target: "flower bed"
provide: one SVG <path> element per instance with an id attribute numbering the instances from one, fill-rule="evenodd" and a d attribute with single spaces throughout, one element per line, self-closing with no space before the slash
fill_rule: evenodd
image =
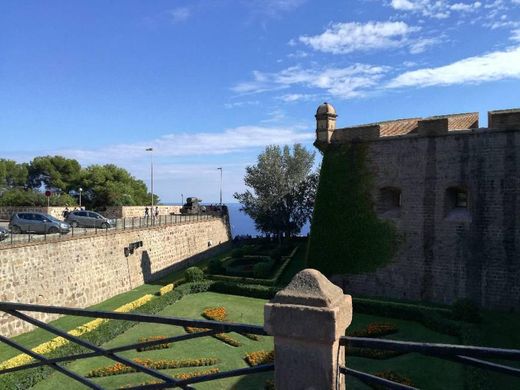
<path id="1" fill-rule="evenodd" d="M 132 361 L 145 367 L 159 370 L 180 368 L 187 367 L 209 366 L 219 363 L 219 359 L 213 358 L 185 359 L 175 360 L 156 360 L 135 358 Z M 121 363 L 117 363 L 110 366 L 98 368 L 90 371 L 86 375 L 87 378 L 92 378 L 109 376 L 137 372 L 139 370 Z"/>
<path id="2" fill-rule="evenodd" d="M 161 288 L 160 287 L 159 294 L 157 295 L 161 296 L 167 293 L 172 291 L 174 288 L 174 284 L 172 283 L 166 285 Z"/>
<path id="3" fill-rule="evenodd" d="M 251 352 L 247 354 L 246 355 L 244 359 L 250 366 L 255 366 L 263 364 L 273 363 L 274 361 L 274 350 L 270 351 L 257 351 Z"/>
<path id="4" fill-rule="evenodd" d="M 376 372 L 374 375 L 388 380 L 412 387 L 416 387 L 410 379 L 390 370 L 384 370 L 386 371 Z M 377 390 L 383 390 L 387 387 L 380 385 L 371 384 L 370 387 Z"/>
<path id="5" fill-rule="evenodd" d="M 172 343 L 162 343 L 164 344 L 160 344 L 144 347 L 142 347 L 135 349 L 139 352 L 147 351 L 152 350 L 166 349 L 170 348 L 171 344 Z M 138 342 L 145 342 L 159 340 L 166 339 L 166 336 L 152 336 L 150 337 L 146 337 L 140 338 L 139 337 Z"/>
<path id="6" fill-rule="evenodd" d="M 70 341 L 62 337 L 55 337 L 49 341 L 41 344 L 32 349 L 33 352 L 40 354 L 46 354 L 70 343 Z M 90 332 L 97 328 L 109 320 L 98 318 L 67 332 L 67 333 L 73 336 L 78 337 Z M 5 369 L 19 366 L 28 363 L 34 359 L 26 354 L 20 354 L 0 364 L 0 369 Z M 122 306 L 114 310 L 116 312 L 123 312 L 121 313 L 129 312 L 141 306 L 154 298 L 150 293 L 140 298 Z"/>
<path id="7" fill-rule="evenodd" d="M 225 321 L 227 318 L 227 313 L 225 308 L 223 307 L 216 307 L 212 308 L 208 308 L 203 311 L 202 316 L 206 318 L 207 319 L 217 321 Z"/>
<path id="8" fill-rule="evenodd" d="M 364 348 L 358 348 L 352 347 L 354 348 L 349 348 L 347 352 L 347 356 L 363 357 L 365 358 L 381 360 L 387 359 L 406 354 L 406 352 L 395 351 L 383 350 Z"/>
<path id="9" fill-rule="evenodd" d="M 220 368 L 211 368 L 211 369 L 199 371 L 188 372 L 184 373 L 180 373 L 172 375 L 173 378 L 181 380 L 185 380 L 197 377 L 215 374 L 220 372 Z M 141 387 L 144 386 L 164 383 L 163 381 L 155 380 L 145 382 L 135 385 L 128 385 L 120 387 L 121 389 L 130 388 L 134 388 L 137 386 Z"/>
<path id="10" fill-rule="evenodd" d="M 394 325 L 389 323 L 371 323 L 365 328 L 357 331 L 349 332 L 349 336 L 356 337 L 364 337 L 375 338 L 393 334 L 398 332 L 398 328 Z"/>
<path id="11" fill-rule="evenodd" d="M 228 335 L 224 333 L 221 333 L 211 336 L 229 345 L 236 347 L 238 347 L 242 345 L 239 341 L 234 339 Z M 211 329 L 203 328 L 189 327 L 185 327 L 186 332 L 191 333 L 195 333 L 202 332 L 210 330 Z"/>

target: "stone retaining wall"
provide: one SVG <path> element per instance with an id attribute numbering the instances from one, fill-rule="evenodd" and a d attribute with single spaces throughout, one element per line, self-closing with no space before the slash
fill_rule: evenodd
<path id="1" fill-rule="evenodd" d="M 2 206 L 0 209 L 0 219 L 5 221 L 10 220 L 11 215 L 16 212 L 39 212 L 48 214 L 54 217 L 59 219 L 63 219 L 63 212 L 65 209 L 65 207 L 49 207 L 27 206 Z M 75 207 L 69 207 L 69 210 L 73 210 Z"/>
<path id="2" fill-rule="evenodd" d="M 216 218 L 208 221 L 187 223 L 127 231 L 115 231 L 102 235 L 70 238 L 57 242 L 27 244 L 6 248 L 0 248 L 0 301 L 5 301 L 75 307 L 86 307 L 100 302 L 162 276 L 173 269 L 190 264 L 211 253 L 219 248 L 223 248 L 230 239 L 230 231 L 225 219 Z M 0 314 L 0 334 L 9 337 L 31 330 L 31 326 L 21 322 L 6 314 Z M 133 242 L 142 242 L 143 246 L 135 249 L 133 254 L 125 255 L 125 249 Z M 55 320 L 56 315 L 40 314 L 37 318 L 46 321 Z"/>
<path id="3" fill-rule="evenodd" d="M 106 217 L 109 218 L 124 218 L 145 217 L 145 208 L 150 206 L 108 206 L 105 210 L 100 212 Z M 160 205 L 154 206 L 154 210 L 158 207 L 159 215 L 180 214 L 180 208 L 183 206 L 167 205 Z"/>

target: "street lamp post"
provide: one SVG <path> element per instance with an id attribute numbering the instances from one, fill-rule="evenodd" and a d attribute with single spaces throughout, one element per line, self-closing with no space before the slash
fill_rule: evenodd
<path id="1" fill-rule="evenodd" d="M 154 212 L 153 208 L 154 204 L 154 180 L 153 161 L 153 147 L 152 149 L 151 147 L 144 150 L 147 151 L 151 152 L 150 155 L 150 162 L 151 182 L 151 208 L 150 213 L 152 217 L 154 216 Z"/>
<path id="2" fill-rule="evenodd" d="M 82 204 L 82 192 L 83 190 L 80 186 L 79 191 L 79 206 L 81 210 Z"/>
<path id="3" fill-rule="evenodd" d="M 220 167 L 216 169 L 219 170 L 220 170 L 220 205 L 222 205 L 222 177 L 223 169 L 224 168 Z"/>

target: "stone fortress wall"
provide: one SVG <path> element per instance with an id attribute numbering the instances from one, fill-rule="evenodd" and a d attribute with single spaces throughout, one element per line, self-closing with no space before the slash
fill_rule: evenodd
<path id="1" fill-rule="evenodd" d="M 110 231 L 106 234 L 84 237 L 66 238 L 58 242 L 43 242 L 0 248 L 0 301 L 4 301 L 74 307 L 87 307 L 134 288 L 144 283 L 158 278 L 175 268 L 191 264 L 205 256 L 225 247 L 231 236 L 227 218 L 215 218 L 207 221 L 158 226 L 152 228 L 121 231 Z M 29 330 L 30 326 L 6 314 L 0 314 L 0 334 L 11 337 Z M 142 242 L 143 246 L 135 249 L 133 254 L 125 255 L 125 249 L 133 242 Z M 56 315 L 41 314 L 37 318 L 46 321 L 55 319 Z"/>
<path id="2" fill-rule="evenodd" d="M 328 144 L 341 143 L 346 144 L 360 142 L 368 146 L 368 158 L 375 181 L 373 200 L 380 217 L 394 222 L 402 236 L 400 250 L 391 264 L 371 273 L 343 276 L 336 279 L 346 292 L 355 295 L 380 296 L 411 300 L 421 300 L 449 304 L 460 298 L 469 298 L 486 308 L 520 310 L 520 204 L 520 110 L 506 110 L 489 112 L 489 128 L 478 128 L 478 114 L 474 113 L 442 116 L 423 119 L 417 118 L 384 122 L 351 128 L 335 129 L 335 110 L 320 114 L 318 110 L 317 147 L 326 151 Z"/>

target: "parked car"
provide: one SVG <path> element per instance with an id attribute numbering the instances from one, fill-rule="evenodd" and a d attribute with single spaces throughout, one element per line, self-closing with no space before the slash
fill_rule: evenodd
<path id="1" fill-rule="evenodd" d="M 70 226 L 69 224 L 59 220 L 52 216 L 47 214 L 35 212 L 20 212 L 12 214 L 9 226 L 10 231 L 15 234 L 22 233 L 28 233 L 51 234 L 57 233 L 66 234 L 70 231 Z"/>
<path id="2" fill-rule="evenodd" d="M 0 227 L 0 241 L 2 241 L 8 238 L 9 236 L 9 231 L 6 229 L 2 227 Z"/>
<path id="3" fill-rule="evenodd" d="M 108 228 L 115 227 L 115 221 L 110 220 L 98 213 L 93 211 L 81 210 L 76 210 L 69 213 L 65 221 L 73 227 L 100 228 L 104 229 Z"/>

